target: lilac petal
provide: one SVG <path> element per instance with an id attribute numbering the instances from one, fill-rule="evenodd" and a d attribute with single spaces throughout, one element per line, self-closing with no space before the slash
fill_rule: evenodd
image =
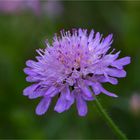
<path id="1" fill-rule="evenodd" d="M 45 94 L 45 95 L 49 95 L 56 91 L 56 87 L 55 86 L 51 86 L 47 91 Z"/>
<path id="2" fill-rule="evenodd" d="M 107 65 L 107 66 L 115 62 L 113 61 L 116 60 L 118 57 L 120 53 L 120 52 L 115 53 L 117 54 L 109 54 L 104 56 L 103 59 L 103 64 Z"/>
<path id="3" fill-rule="evenodd" d="M 91 30 L 91 31 L 88 38 L 88 42 L 91 42 L 93 38 L 94 34 L 94 30 Z"/>
<path id="4" fill-rule="evenodd" d="M 79 95 L 77 95 L 76 100 L 76 104 L 79 116 L 80 115 L 81 116 L 85 116 L 87 113 L 87 105 L 83 98 Z"/>
<path id="5" fill-rule="evenodd" d="M 100 86 L 101 85 L 97 82 L 93 82 L 88 80 L 85 80 L 88 86 L 91 86 L 93 91 L 94 91 L 94 94 L 97 95 L 100 93 L 101 93 Z M 93 95 L 91 99 L 93 100 L 93 98 L 94 100 Z M 97 80 L 97 79 L 96 78 L 96 80 Z"/>
<path id="6" fill-rule="evenodd" d="M 36 56 L 36 59 L 39 61 L 43 60 L 42 59 L 42 57 L 38 56 Z"/>
<path id="7" fill-rule="evenodd" d="M 83 35 L 83 31 L 80 27 L 78 31 L 79 36 L 82 36 Z"/>
<path id="8" fill-rule="evenodd" d="M 67 88 L 66 92 L 64 91 L 63 93 L 63 90 L 61 94 L 65 94 L 65 99 L 67 100 L 66 109 L 67 111 L 69 109 L 74 102 L 74 94 L 73 90 L 70 94 L 70 90 L 68 86 L 65 88 Z"/>
<path id="9" fill-rule="evenodd" d="M 85 95 L 90 98 L 92 97 L 92 93 L 88 87 L 85 83 L 85 81 L 80 80 L 78 84 L 80 88 Z"/>
<path id="10" fill-rule="evenodd" d="M 103 83 L 108 82 L 109 82 L 114 85 L 118 84 L 118 80 L 115 78 L 111 77 L 107 76 L 109 77 L 101 76 L 99 78 L 99 82 Z"/>
<path id="11" fill-rule="evenodd" d="M 95 94 L 96 95 L 97 95 L 102 92 L 107 95 L 109 96 L 116 97 L 117 97 L 117 95 L 113 93 L 111 93 L 104 89 L 100 83 L 96 82 L 97 83 L 93 83 L 92 88 Z"/>
<path id="12" fill-rule="evenodd" d="M 92 93 L 90 89 L 88 87 L 84 87 L 82 88 L 81 88 L 83 92 L 87 97 L 91 98 L 92 97 Z"/>
<path id="13" fill-rule="evenodd" d="M 105 46 L 107 46 L 111 45 L 112 41 L 113 34 L 109 34 L 103 41 L 102 43 L 104 43 L 101 45 Z"/>
<path id="14" fill-rule="evenodd" d="M 23 95 L 27 96 L 28 95 L 32 94 L 34 91 L 39 85 L 40 84 L 33 84 L 33 85 L 26 87 L 23 92 Z"/>
<path id="15" fill-rule="evenodd" d="M 117 95 L 106 90 L 102 87 L 101 86 L 101 91 L 105 94 L 112 97 L 119 97 Z"/>
<path id="16" fill-rule="evenodd" d="M 36 109 L 36 114 L 39 115 L 43 115 L 48 109 L 51 102 L 51 98 L 47 97 L 46 97 L 42 99 L 38 105 Z"/>
<path id="17" fill-rule="evenodd" d="M 71 95 L 70 90 L 68 85 L 66 86 L 65 87 L 62 91 L 65 95 L 66 93 L 66 98 L 67 100 L 71 100 Z"/>
<path id="18" fill-rule="evenodd" d="M 46 93 L 45 94 L 45 95 L 49 95 L 50 97 L 54 97 L 55 96 L 60 92 L 62 87 L 57 87 L 54 86 L 50 87 Z"/>
<path id="19" fill-rule="evenodd" d="M 117 77 L 121 78 L 126 76 L 126 71 L 117 69 L 115 68 L 108 68 L 107 67 L 106 72 L 109 76 Z"/>
<path id="20" fill-rule="evenodd" d="M 124 66 L 129 64 L 131 60 L 130 59 L 132 58 L 128 57 L 124 57 L 124 58 L 119 59 L 115 61 L 115 62 L 110 65 L 113 66 L 119 69 L 123 69 L 123 65 Z"/>
<path id="21" fill-rule="evenodd" d="M 101 93 L 100 86 L 101 85 L 97 82 L 93 83 L 92 84 L 92 88 L 94 92 L 95 95 L 97 95 Z"/>
<path id="22" fill-rule="evenodd" d="M 52 97 L 56 96 L 59 92 L 59 89 L 57 89 L 53 91 L 49 96 Z"/>
<path id="23" fill-rule="evenodd" d="M 64 112 L 64 111 L 69 109 L 74 102 L 74 97 L 72 92 L 68 99 L 67 98 L 67 94 L 64 89 L 63 91 L 62 89 L 61 95 L 58 100 L 55 106 L 54 110 L 58 112 L 59 113 Z"/>
<path id="24" fill-rule="evenodd" d="M 104 54 L 105 53 L 110 49 L 110 45 L 111 45 L 113 41 L 112 40 L 112 34 L 108 35 L 105 39 L 104 38 L 98 48 L 100 53 L 100 54 Z"/>
<path id="25" fill-rule="evenodd" d="M 61 95 L 58 100 L 55 106 L 54 110 L 58 112 L 59 113 L 61 113 L 66 110 L 66 102 L 65 95 L 61 93 Z"/>
<path id="26" fill-rule="evenodd" d="M 117 85 L 118 84 L 118 80 L 117 79 L 112 77 L 108 77 L 107 80 L 107 82 L 109 82 L 114 85 Z"/>
<path id="27" fill-rule="evenodd" d="M 66 110 L 68 110 L 74 102 L 74 93 L 72 91 L 70 95 L 68 99 L 66 94 L 65 97 L 67 101 L 66 106 Z"/>
<path id="28" fill-rule="evenodd" d="M 24 70 L 23 70 L 25 74 L 33 76 L 36 76 L 38 74 L 35 72 L 33 72 L 31 68 L 24 68 Z"/>
<path id="29" fill-rule="evenodd" d="M 34 66 L 36 62 L 32 60 L 28 60 L 27 62 L 26 60 L 26 65 L 29 67 L 34 67 Z"/>
<path id="30" fill-rule="evenodd" d="M 71 107 L 74 102 L 74 95 L 73 97 L 72 95 L 71 100 L 67 101 L 66 107 L 66 111 L 67 110 Z"/>
<path id="31" fill-rule="evenodd" d="M 34 99 L 40 97 L 44 95 L 46 91 L 46 89 L 39 89 L 35 91 L 29 95 L 29 99 Z"/>
<path id="32" fill-rule="evenodd" d="M 87 101 L 93 101 L 94 99 L 93 95 L 92 97 L 88 97 L 84 95 L 86 94 L 82 94 L 83 99 Z"/>
<path id="33" fill-rule="evenodd" d="M 93 44 L 96 48 L 97 46 L 100 42 L 101 38 L 101 36 L 99 32 L 97 32 L 94 39 L 94 44 Z"/>
<path id="34" fill-rule="evenodd" d="M 35 76 L 27 76 L 26 79 L 27 82 L 38 82 L 39 81 L 39 77 Z"/>

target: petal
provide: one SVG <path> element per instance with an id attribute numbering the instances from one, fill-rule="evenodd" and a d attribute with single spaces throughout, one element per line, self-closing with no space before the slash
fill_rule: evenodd
<path id="1" fill-rule="evenodd" d="M 108 46 L 111 45 L 112 41 L 113 34 L 109 34 L 102 42 L 102 47 Z"/>
<path id="2" fill-rule="evenodd" d="M 65 90 L 61 92 L 63 93 L 60 93 L 65 95 L 66 103 L 66 110 L 68 110 L 74 102 L 74 94 L 73 90 L 70 94 L 70 90 L 68 86 L 66 88 L 66 92 Z"/>
<path id="3" fill-rule="evenodd" d="M 43 115 L 48 109 L 51 102 L 51 98 L 47 97 L 43 98 L 36 108 L 36 114 L 39 115 Z"/>
<path id="4" fill-rule="evenodd" d="M 44 95 L 46 91 L 46 88 L 42 89 L 39 89 L 34 91 L 33 93 L 29 94 L 29 98 L 32 99 L 34 99 L 40 97 Z"/>
<path id="5" fill-rule="evenodd" d="M 49 95 L 56 91 L 56 87 L 55 86 L 51 86 L 47 91 L 45 94 L 45 95 Z"/>
<path id="6" fill-rule="evenodd" d="M 97 32 L 94 39 L 93 44 L 94 47 L 97 47 L 100 42 L 101 38 L 101 36 L 99 32 Z"/>
<path id="7" fill-rule="evenodd" d="M 88 86 L 86 85 L 86 81 L 80 80 L 79 80 L 78 84 L 80 89 L 82 90 L 83 94 L 84 94 L 88 97 L 91 98 L 92 97 L 92 93 Z"/>
<path id="8" fill-rule="evenodd" d="M 58 100 L 55 106 L 54 110 L 58 112 L 59 113 L 63 112 L 64 111 L 69 109 L 74 102 L 74 97 L 72 92 L 68 99 L 67 101 L 67 93 L 64 92 L 64 89 L 61 93 L 61 95 Z"/>
<path id="9" fill-rule="evenodd" d="M 61 93 L 61 95 L 58 100 L 55 106 L 54 110 L 58 112 L 59 113 L 61 113 L 66 110 L 66 106 L 67 102 L 65 98 L 65 95 Z"/>
<path id="10" fill-rule="evenodd" d="M 107 76 L 108 77 L 103 76 L 99 76 L 98 81 L 102 83 L 108 82 L 114 85 L 118 84 L 118 80 L 115 78 Z"/>
<path id="11" fill-rule="evenodd" d="M 74 102 L 74 95 L 73 97 L 72 95 L 71 100 L 67 101 L 66 108 L 66 110 L 68 110 Z"/>
<path id="12" fill-rule="evenodd" d="M 36 76 L 27 76 L 26 79 L 27 82 L 38 82 L 40 78 Z"/>
<path id="13" fill-rule="evenodd" d="M 109 91 L 105 90 L 99 82 L 93 82 L 92 85 L 91 85 L 93 90 L 95 94 L 96 95 L 100 94 L 102 92 L 107 95 L 110 96 L 114 97 L 118 97 L 116 94 L 108 92 Z"/>
<path id="14" fill-rule="evenodd" d="M 77 95 L 76 100 L 76 107 L 77 105 L 78 114 L 81 116 L 85 116 L 87 113 L 87 109 L 88 111 L 87 106 L 87 105 L 83 98 L 82 99 L 81 95 Z"/>
<path id="15" fill-rule="evenodd" d="M 69 87 L 68 85 L 66 86 L 65 87 L 62 91 L 66 96 L 67 101 L 68 100 L 71 100 L 71 96 L 72 98 Z"/>
<path id="16" fill-rule="evenodd" d="M 119 59 L 115 61 L 115 62 L 110 65 L 113 66 L 119 69 L 123 69 L 123 66 L 128 65 L 130 63 L 131 59 L 130 57 L 126 57 Z"/>
<path id="17" fill-rule="evenodd" d="M 86 94 L 82 94 L 83 99 L 87 101 L 93 101 L 94 99 L 93 95 L 92 97 L 88 97 L 84 95 Z"/>
<path id="18" fill-rule="evenodd" d="M 98 48 L 99 52 L 99 54 L 104 54 L 110 49 L 110 45 L 111 45 L 113 41 L 112 40 L 112 36 L 114 35 L 111 34 L 106 37 L 107 38 L 102 39 L 101 43 L 100 43 Z"/>
<path id="19" fill-rule="evenodd" d="M 90 98 L 92 97 L 92 93 L 90 89 L 88 88 L 90 87 L 83 87 L 81 88 L 82 90 L 84 95 Z"/>
<path id="20" fill-rule="evenodd" d="M 99 83 L 97 82 L 93 83 L 92 84 L 92 88 L 94 92 L 95 95 L 97 95 L 101 93 L 101 91 L 100 87 L 101 87 Z"/>
<path id="21" fill-rule="evenodd" d="M 102 87 L 101 86 L 101 91 L 105 94 L 112 97 L 119 97 L 117 95 L 106 90 Z"/>
<path id="22" fill-rule="evenodd" d="M 115 68 L 107 68 L 105 72 L 110 76 L 117 77 L 121 78 L 126 76 L 126 71 L 117 69 Z"/>
<path id="23" fill-rule="evenodd" d="M 33 76 L 38 74 L 34 72 L 33 72 L 31 68 L 24 68 L 24 70 L 23 70 L 25 74 Z"/>
<path id="24" fill-rule="evenodd" d="M 23 95 L 27 96 L 33 93 L 35 89 L 40 85 L 38 84 L 33 84 L 33 85 L 26 87 L 23 91 Z"/>
<path id="25" fill-rule="evenodd" d="M 113 63 L 115 59 L 116 60 L 117 59 L 120 53 L 120 52 L 115 53 L 117 54 L 109 54 L 104 56 L 102 60 L 103 65 L 107 65 L 107 66 Z"/>
<path id="26" fill-rule="evenodd" d="M 56 96 L 59 92 L 59 90 L 57 89 L 51 93 L 50 96 L 51 97 L 52 97 Z"/>
<path id="27" fill-rule="evenodd" d="M 91 31 L 88 38 L 88 42 L 91 42 L 93 38 L 94 34 L 94 30 L 91 30 Z"/>
<path id="28" fill-rule="evenodd" d="M 107 79 L 107 83 L 108 82 L 114 85 L 118 84 L 118 80 L 117 79 L 112 77 L 108 77 Z"/>
<path id="29" fill-rule="evenodd" d="M 33 67 L 38 63 L 32 60 L 27 60 L 26 63 L 27 66 L 29 67 Z"/>
<path id="30" fill-rule="evenodd" d="M 79 36 L 82 36 L 83 35 L 83 31 L 80 27 L 78 31 Z"/>
<path id="31" fill-rule="evenodd" d="M 93 82 L 93 81 L 86 80 L 86 84 L 87 82 L 88 86 L 91 86 L 93 91 L 94 91 L 94 94 L 97 95 L 100 93 L 101 93 L 100 86 L 101 85 L 97 82 Z M 92 100 L 94 100 L 93 95 L 91 99 Z M 95 80 L 95 79 L 94 78 L 94 80 Z M 97 79 L 96 78 L 96 80 L 97 80 Z"/>

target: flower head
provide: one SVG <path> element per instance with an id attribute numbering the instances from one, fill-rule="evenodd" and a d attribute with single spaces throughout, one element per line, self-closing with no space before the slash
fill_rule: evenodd
<path id="1" fill-rule="evenodd" d="M 77 109 L 80 116 L 85 116 L 87 113 L 87 105 L 86 101 L 90 101 L 94 100 L 93 94 L 89 87 L 91 87 L 94 92 L 94 95 L 98 95 L 101 93 L 108 95 L 108 96 L 117 97 L 115 94 L 110 92 L 103 88 L 102 84 L 108 82 L 115 85 L 118 83 L 117 78 L 121 78 L 126 76 L 126 73 L 123 68 L 126 65 L 130 63 L 130 57 L 126 57 L 118 59 L 120 52 L 114 53 L 114 49 L 110 53 L 109 51 L 111 47 L 112 41 L 112 34 L 108 35 L 106 38 L 102 38 L 102 36 L 99 32 L 95 34 L 92 29 L 88 36 L 87 30 L 81 29 L 71 31 L 73 32 L 67 31 L 68 32 L 61 31 L 61 36 L 59 37 L 55 35 L 51 46 L 48 42 L 46 43 L 47 47 L 43 50 L 41 49 L 37 50 L 38 56 L 36 57 L 37 61 L 29 60 L 26 62 L 27 68 L 24 69 L 24 72 L 28 75 L 26 81 L 35 83 L 24 90 L 24 95 L 32 99 L 39 97 L 43 97 L 41 101 L 38 105 L 36 109 L 36 114 L 40 115 L 44 114 L 48 109 L 51 102 L 54 96 L 58 96 L 57 102 L 54 108 L 54 110 L 60 113 L 65 111 L 69 109 L 74 102 L 76 102 Z"/>
<path id="2" fill-rule="evenodd" d="M 49 18 L 54 19 L 62 15 L 64 8 L 62 2 L 63 1 L 55 1 L 49 0 L 45 2 L 44 2 L 42 7 L 43 11 Z"/>
<path id="3" fill-rule="evenodd" d="M 139 115 L 140 113 L 140 94 L 138 93 L 134 93 L 130 99 L 129 104 L 130 104 L 130 108 L 131 112 L 135 115 Z"/>
<path id="4" fill-rule="evenodd" d="M 40 10 L 39 12 L 40 8 L 40 1 L 38 0 L 14 0 L 16 1 L 10 0 L 0 0 L 0 13 L 1 11 L 3 12 L 11 14 L 12 12 L 12 14 L 15 13 L 19 13 L 21 11 L 29 9 L 33 11 L 35 14 L 39 14 Z"/>

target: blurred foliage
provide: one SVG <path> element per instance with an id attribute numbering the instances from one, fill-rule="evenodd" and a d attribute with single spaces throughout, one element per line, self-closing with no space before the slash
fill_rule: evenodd
<path id="1" fill-rule="evenodd" d="M 34 49 L 45 47 L 44 43 L 45 39 L 51 40 L 54 33 L 58 32 L 62 29 L 80 28 L 94 29 L 104 34 L 105 36 L 110 33 L 114 33 L 114 40 L 113 47 L 122 51 L 121 56 L 130 55 L 132 58 L 132 63 L 126 67 L 128 74 L 126 78 L 119 80 L 119 86 L 104 85 L 110 90 L 118 94 L 119 98 L 115 99 L 104 95 L 103 94 L 99 95 L 99 100 L 116 123 L 126 134 L 130 138 L 140 138 L 140 115 L 134 115 L 130 107 L 131 96 L 136 92 L 140 93 L 140 42 L 140 27 L 139 29 L 140 21 L 140 2 L 126 1 L 110 2 L 112 1 L 92 1 L 86 2 L 62 1 L 63 7 L 64 7 L 63 12 L 59 17 L 51 18 L 44 14 L 37 16 L 32 13 L 26 12 L 23 13 L 9 14 L 0 13 L 0 109 L 1 113 L 0 118 L 0 138 L 61 138 L 75 138 L 73 139 L 81 138 L 85 139 L 90 138 L 90 139 L 97 138 L 115 138 L 111 131 L 99 115 L 93 102 L 88 102 L 89 112 L 87 116 L 83 118 L 78 117 L 74 104 L 69 111 L 59 114 L 53 111 L 54 101 L 46 115 L 42 116 L 36 116 L 34 110 L 40 99 L 34 100 L 30 100 L 23 96 L 22 92 L 25 87 L 29 85 L 25 80 L 25 75 L 22 70 L 25 66 L 25 61 L 29 59 L 34 59 L 36 54 Z"/>

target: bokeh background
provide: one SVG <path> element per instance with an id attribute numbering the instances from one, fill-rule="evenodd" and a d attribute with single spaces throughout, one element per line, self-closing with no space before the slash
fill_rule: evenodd
<path id="1" fill-rule="evenodd" d="M 25 3 L 21 6 L 17 4 L 17 0 L 11 0 L 5 4 L 4 0 L 0 0 L 0 138 L 29 138 L 68 139 L 95 139 L 100 138 L 107 139 L 116 138 L 101 117 L 93 101 L 88 103 L 89 111 L 87 116 L 83 118 L 79 117 L 74 104 L 71 109 L 65 113 L 59 114 L 53 111 L 54 102 L 47 113 L 42 116 L 37 116 L 35 113 L 35 108 L 40 99 L 30 100 L 22 95 L 23 89 L 30 84 L 25 81 L 25 75 L 22 70 L 25 66 L 25 61 L 29 59 L 34 59 L 36 54 L 35 50 L 39 48 L 44 48 L 45 46 L 44 40 L 53 38 L 54 33 L 59 33 L 60 29 L 82 28 L 93 29 L 102 33 L 106 36 L 110 33 L 114 33 L 114 42 L 112 46 L 118 50 L 122 50 L 121 57 L 128 55 L 132 57 L 132 63 L 125 68 L 128 73 L 126 78 L 119 80 L 119 84 L 116 86 L 106 84 L 105 86 L 111 91 L 116 93 L 120 98 L 115 99 L 102 94 L 98 96 L 99 100 L 112 118 L 122 131 L 125 132 L 128 138 L 140 138 L 140 2 L 138 1 L 93 1 L 42 1 L 38 2 L 38 0 L 21 0 Z"/>

